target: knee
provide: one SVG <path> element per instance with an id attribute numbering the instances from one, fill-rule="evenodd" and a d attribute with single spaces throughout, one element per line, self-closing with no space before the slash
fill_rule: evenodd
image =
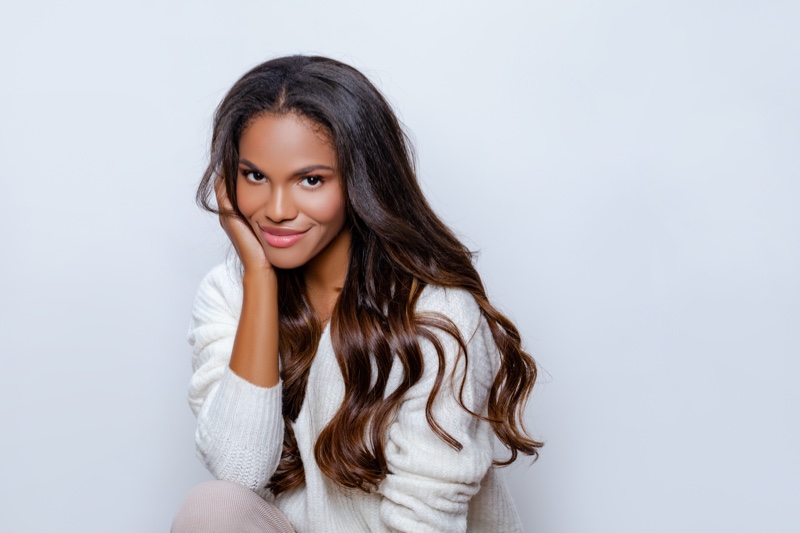
<path id="1" fill-rule="evenodd" d="M 252 511 L 246 508 L 249 501 L 252 505 L 261 498 L 245 487 L 226 481 L 215 480 L 202 483 L 194 487 L 189 493 L 179 508 L 172 525 L 171 533 L 218 533 L 239 531 L 236 527 L 236 517 L 249 515 Z"/>

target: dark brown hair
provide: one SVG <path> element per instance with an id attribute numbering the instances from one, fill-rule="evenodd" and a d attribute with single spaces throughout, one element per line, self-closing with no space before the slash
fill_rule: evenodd
<path id="1" fill-rule="evenodd" d="M 435 346 L 439 362 L 438 374 L 426 406 L 426 418 L 433 431 L 455 450 L 463 447 L 432 417 L 432 405 L 445 380 L 445 354 L 436 330 L 453 335 L 466 359 L 466 341 L 447 317 L 413 313 L 418 299 L 427 284 L 467 290 L 477 302 L 501 355 L 501 363 L 488 397 L 488 417 L 469 411 L 490 423 L 499 439 L 511 452 L 507 460 L 494 462 L 503 466 L 515 461 L 519 452 L 536 457 L 541 443 L 529 438 L 522 425 L 523 409 L 536 379 L 536 363 L 522 348 L 518 329 L 490 303 L 472 260 L 472 254 L 431 210 L 417 183 L 409 141 L 387 102 L 366 77 L 350 66 L 324 57 L 293 56 L 271 60 L 252 69 L 234 84 L 215 113 L 210 159 L 196 195 L 200 206 L 218 214 L 211 202 L 216 177 L 223 178 L 236 215 L 241 216 L 235 197 L 239 139 L 244 129 L 256 116 L 294 113 L 324 127 L 335 147 L 347 202 L 348 223 L 351 229 L 351 254 L 346 279 L 331 320 L 331 340 L 344 379 L 345 397 L 337 413 L 321 432 L 315 446 L 315 459 L 325 475 L 342 486 L 370 491 L 389 473 L 383 447 L 386 430 L 404 394 L 422 377 L 423 365 L 420 338 Z M 277 495 L 304 482 L 304 473 L 292 427 L 303 402 L 309 372 L 323 328 L 307 300 L 302 269 L 277 270 L 279 278 L 280 351 L 285 429 L 283 456 L 268 486 Z M 389 372 L 396 357 L 403 366 L 403 378 L 398 388 L 385 395 Z M 459 393 L 458 403 L 467 410 Z"/>

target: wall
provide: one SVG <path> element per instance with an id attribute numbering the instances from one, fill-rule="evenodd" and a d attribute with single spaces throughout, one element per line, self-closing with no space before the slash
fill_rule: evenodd
<path id="1" fill-rule="evenodd" d="M 800 497 L 800 462 L 797 457 L 800 356 L 799 113 L 798 4 L 787 2 L 654 1 L 418 2 L 129 2 L 35 2 L 6 6 L 0 25 L 0 144 L 4 201 L 0 216 L 3 250 L 0 320 L 4 367 L 0 375 L 1 531 L 165 531 L 186 490 L 208 476 L 194 455 L 193 419 L 185 400 L 190 354 L 185 338 L 191 301 L 200 277 L 226 253 L 218 223 L 193 205 L 194 188 L 204 164 L 212 111 L 228 87 L 248 68 L 269 57 L 292 53 L 322 53 L 350 62 L 371 77 L 393 102 L 418 146 L 421 181 L 434 206 L 479 255 L 478 266 L 495 301 L 516 321 L 543 371 L 528 414 L 530 430 L 547 441 L 538 464 L 519 464 L 507 473 L 527 531 L 553 532 L 797 531 L 800 523 L 789 505 Z"/>

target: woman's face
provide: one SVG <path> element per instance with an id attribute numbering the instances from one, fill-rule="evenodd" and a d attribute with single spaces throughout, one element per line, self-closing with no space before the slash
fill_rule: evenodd
<path id="1" fill-rule="evenodd" d="M 275 267 L 287 269 L 303 266 L 315 259 L 334 242 L 343 239 L 345 220 L 345 201 L 334 148 L 324 129 L 307 119 L 291 114 L 281 115 L 264 115 L 252 121 L 242 133 L 239 143 L 239 164 L 237 182 L 237 200 L 239 208 L 261 241 L 268 261 Z"/>

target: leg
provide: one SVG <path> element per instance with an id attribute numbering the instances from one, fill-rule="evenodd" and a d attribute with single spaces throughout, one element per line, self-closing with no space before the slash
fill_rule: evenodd
<path id="1" fill-rule="evenodd" d="M 293 533 L 294 530 L 288 520 L 277 507 L 263 499 L 255 493 L 243 486 L 225 481 L 209 481 L 201 484 L 193 488 L 179 509 L 172 525 L 171 533 Z"/>

